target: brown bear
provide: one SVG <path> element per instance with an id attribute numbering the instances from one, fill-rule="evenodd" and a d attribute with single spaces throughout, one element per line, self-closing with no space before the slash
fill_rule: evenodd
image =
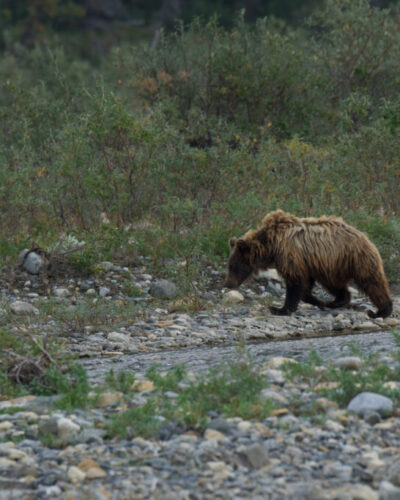
<path id="1" fill-rule="evenodd" d="M 375 246 L 364 233 L 347 224 L 340 218 L 332 217 L 310 218 L 299 218 L 280 210 L 268 214 L 264 219 L 262 227 L 256 230 L 250 230 L 241 239 L 231 238 L 230 242 L 231 252 L 228 262 L 228 271 L 225 286 L 236 289 L 246 279 L 258 270 L 274 267 L 286 282 L 286 298 L 282 308 L 270 307 L 272 314 L 287 315 L 296 310 L 300 300 L 317 306 L 321 308 L 325 306 L 332 308 L 349 305 L 351 295 L 347 287 L 351 280 L 367 295 L 378 309 L 376 313 L 368 311 L 369 317 L 388 317 L 392 312 L 392 301 L 388 284 L 379 252 Z M 316 281 L 335 297 L 333 301 L 326 304 L 312 295 L 312 288 Z"/>

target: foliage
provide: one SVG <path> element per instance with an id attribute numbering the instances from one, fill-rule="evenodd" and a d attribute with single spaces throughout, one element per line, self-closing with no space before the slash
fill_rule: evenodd
<path id="1" fill-rule="evenodd" d="M 297 29 L 272 19 L 260 19 L 251 26 L 239 15 L 231 29 L 223 28 L 215 18 L 204 24 L 200 19 L 161 36 L 157 46 L 122 44 L 95 66 L 60 47 L 37 43 L 32 51 L 16 46 L 0 58 L 0 222 L 2 229 L 0 255 L 5 266 L 29 240 L 38 240 L 43 247 L 51 247 L 63 231 L 87 242 L 85 249 L 72 257 L 78 270 L 90 272 L 101 258 L 132 263 L 138 255 L 146 255 L 167 274 L 177 272 L 168 264 L 173 257 L 187 263 L 191 283 L 207 262 L 218 262 L 228 254 L 227 239 L 257 225 L 267 211 L 280 207 L 304 216 L 336 213 L 368 233 L 382 253 L 390 279 L 398 279 L 400 268 L 399 241 L 400 135 L 400 48 L 397 11 L 373 8 L 366 0 L 326 2 L 307 25 Z"/>
<path id="2" fill-rule="evenodd" d="M 149 398 L 144 406 L 127 410 L 113 417 L 112 421 L 109 426 L 109 435 L 132 436 L 150 436 L 156 434 L 165 425 L 172 423 L 177 426 L 203 428 L 208 420 L 208 412 L 216 410 L 225 416 L 238 416 L 248 419 L 254 418 L 261 419 L 267 417 L 273 406 L 271 402 L 259 400 L 260 391 L 267 386 L 266 380 L 249 361 L 244 360 L 221 365 L 196 381 L 187 380 L 184 366 L 179 366 L 163 374 L 154 366 L 146 375 L 155 383 L 155 393 Z M 168 391 L 176 392 L 176 398 L 171 398 L 167 395 Z"/>
<path id="3" fill-rule="evenodd" d="M 398 367 L 381 363 L 378 356 L 361 356 L 362 364 L 359 370 L 350 370 L 337 367 L 331 362 L 322 364 L 322 359 L 312 350 L 307 361 L 296 363 L 286 363 L 283 367 L 288 379 L 297 383 L 304 382 L 309 386 L 311 390 L 323 395 L 329 399 L 338 403 L 340 407 L 346 407 L 352 398 L 362 392 L 372 392 L 384 395 L 400 402 L 400 389 L 393 389 L 391 385 L 386 383 L 398 380 L 400 373 Z M 360 353 L 354 345 L 350 345 L 352 353 L 360 355 Z M 393 353 L 394 360 L 399 357 L 400 350 Z M 310 411 L 309 407 L 305 409 L 298 408 L 298 411 Z M 315 408 L 310 412 L 315 414 Z M 294 406 L 298 406 L 295 401 Z"/>

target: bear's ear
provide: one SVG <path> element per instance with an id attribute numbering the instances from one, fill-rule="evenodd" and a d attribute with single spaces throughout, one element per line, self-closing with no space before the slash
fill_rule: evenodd
<path id="1" fill-rule="evenodd" d="M 243 253 L 250 251 L 250 245 L 248 242 L 243 239 L 239 239 L 238 241 L 237 239 L 237 248 Z"/>
<path id="2" fill-rule="evenodd" d="M 238 240 L 236 237 L 232 237 L 229 241 L 230 248 L 232 248 L 233 249 Z"/>

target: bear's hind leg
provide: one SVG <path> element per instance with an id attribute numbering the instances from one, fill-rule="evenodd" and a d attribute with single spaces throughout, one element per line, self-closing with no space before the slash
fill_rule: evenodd
<path id="1" fill-rule="evenodd" d="M 361 289 L 370 299 L 374 305 L 378 308 L 377 312 L 368 311 L 369 318 L 375 318 L 380 317 L 385 318 L 391 315 L 393 309 L 393 305 L 389 290 L 387 284 L 385 283 L 369 282 L 371 283 L 364 283 L 359 285 Z"/>
<path id="2" fill-rule="evenodd" d="M 314 285 L 315 281 L 314 280 L 310 280 L 302 298 L 303 302 L 313 305 L 317 306 L 322 309 L 325 305 L 324 303 L 314 296 L 312 294 L 312 289 Z"/>
<path id="3" fill-rule="evenodd" d="M 270 309 L 271 313 L 275 315 L 289 315 L 296 310 L 301 299 L 304 295 L 305 287 L 301 282 L 291 283 L 293 284 L 286 283 L 286 293 L 285 302 L 282 308 L 278 308 L 273 306 Z"/>
<path id="4" fill-rule="evenodd" d="M 331 302 L 330 302 L 325 305 L 330 308 L 335 308 L 347 306 L 350 303 L 351 295 L 347 288 L 334 288 L 330 287 L 328 288 L 327 288 L 330 293 L 335 296 L 335 299 Z"/>

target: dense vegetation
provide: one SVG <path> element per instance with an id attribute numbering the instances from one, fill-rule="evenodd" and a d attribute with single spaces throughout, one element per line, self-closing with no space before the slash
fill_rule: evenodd
<path id="1" fill-rule="evenodd" d="M 366 0 L 330 1 L 302 28 L 290 28 L 283 22 L 265 18 L 250 26 L 239 16 L 233 29 L 222 28 L 215 19 L 204 25 L 199 20 L 161 37 L 157 45 L 127 44 L 113 50 L 96 67 L 52 44 L 38 44 L 31 50 L 16 44 L 0 58 L 0 245 L 3 264 L 33 238 L 48 249 L 64 231 L 88 242 L 84 262 L 95 264 L 100 258 L 121 258 L 146 253 L 158 263 L 174 255 L 191 262 L 226 257 L 228 237 L 258 224 L 267 211 L 279 207 L 303 216 L 335 213 L 367 232 L 382 252 L 390 279 L 399 277 L 400 209 L 400 49 L 399 17 L 394 11 L 372 8 Z"/>

